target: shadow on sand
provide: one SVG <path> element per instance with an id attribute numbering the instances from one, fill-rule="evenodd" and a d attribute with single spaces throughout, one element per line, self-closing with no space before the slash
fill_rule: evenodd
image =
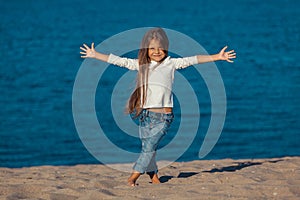
<path id="1" fill-rule="evenodd" d="M 261 165 L 264 163 L 276 163 L 282 161 L 283 161 L 283 159 L 279 159 L 277 160 L 268 160 L 261 162 L 250 162 L 252 161 L 244 162 L 234 162 L 234 165 L 226 166 L 218 168 L 214 168 L 210 170 L 208 170 L 197 172 L 180 172 L 178 176 L 177 177 L 173 176 L 161 176 L 160 179 L 161 183 L 165 183 L 172 179 L 173 178 L 188 178 L 192 176 L 196 175 L 200 173 L 213 173 L 220 172 L 218 173 L 227 172 L 234 172 L 240 170 L 244 168 L 253 166 L 257 165 Z"/>

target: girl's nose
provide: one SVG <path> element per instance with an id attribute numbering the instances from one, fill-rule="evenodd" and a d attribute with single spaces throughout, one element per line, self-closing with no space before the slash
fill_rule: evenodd
<path id="1" fill-rule="evenodd" d="M 159 53 L 159 49 L 157 48 L 155 48 L 155 53 Z"/>

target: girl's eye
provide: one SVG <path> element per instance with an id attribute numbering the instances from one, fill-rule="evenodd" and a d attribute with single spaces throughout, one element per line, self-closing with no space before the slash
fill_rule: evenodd
<path id="1" fill-rule="evenodd" d="M 159 51 L 163 51 L 163 48 L 158 48 Z M 148 48 L 151 50 L 155 50 L 155 48 Z"/>

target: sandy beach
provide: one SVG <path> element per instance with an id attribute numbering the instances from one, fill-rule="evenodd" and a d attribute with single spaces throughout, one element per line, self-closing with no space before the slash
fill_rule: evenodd
<path id="1" fill-rule="evenodd" d="M 239 160 L 226 159 L 220 160 L 201 160 L 189 162 L 177 162 L 160 170 L 159 175 L 162 183 L 158 185 L 151 184 L 149 177 L 146 175 L 141 176 L 136 187 L 127 186 L 127 179 L 130 174 L 112 169 L 104 165 L 49 166 L 44 166 L 12 169 L 10 168 L 0 168 L 0 199 L 6 199 L 10 200 L 21 199 L 49 199 L 53 200 L 92 199 L 300 199 L 300 157 L 284 157 L 271 159 Z"/>

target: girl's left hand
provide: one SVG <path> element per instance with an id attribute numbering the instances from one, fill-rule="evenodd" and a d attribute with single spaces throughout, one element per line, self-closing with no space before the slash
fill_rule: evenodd
<path id="1" fill-rule="evenodd" d="M 234 62 L 230 59 L 232 59 L 236 58 L 236 54 L 234 50 L 232 50 L 225 52 L 225 50 L 226 50 L 228 46 L 225 46 L 218 54 L 220 60 L 226 60 L 228 62 L 232 63 Z"/>

